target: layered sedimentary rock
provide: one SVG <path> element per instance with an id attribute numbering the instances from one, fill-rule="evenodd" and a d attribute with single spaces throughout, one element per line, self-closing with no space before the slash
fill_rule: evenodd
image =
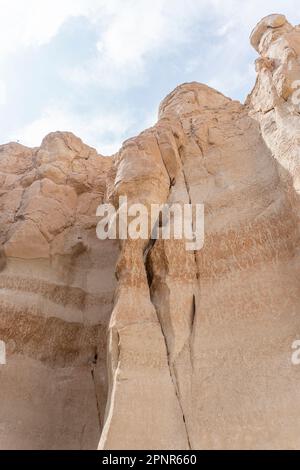
<path id="1" fill-rule="evenodd" d="M 157 125 L 124 143 L 119 152 L 111 158 L 102 157 L 71 134 L 51 133 L 37 150 L 14 144 L 0 147 L 1 209 L 1 296 L 0 339 L 7 341 L 8 365 L 0 368 L 0 444 L 1 448 L 96 448 L 100 439 L 99 449 L 218 449 L 300 448 L 300 423 L 299 369 L 291 363 L 292 345 L 300 331 L 299 246 L 299 145 L 300 111 L 297 106 L 300 54 L 300 30 L 291 26 L 282 15 L 271 15 L 260 22 L 252 33 L 251 42 L 261 56 L 257 61 L 258 81 L 244 105 L 198 83 L 182 84 L 161 102 Z M 126 196 L 128 204 L 141 203 L 150 208 L 152 204 L 205 204 L 205 236 L 203 249 L 192 251 L 186 249 L 185 240 L 150 240 L 143 240 L 101 241 L 96 238 L 96 207 L 106 199 L 119 208 L 119 196 Z"/>
<path id="2" fill-rule="evenodd" d="M 96 208 L 103 199 L 107 174 L 111 166 L 111 159 L 103 158 L 70 133 L 53 133 L 45 138 L 40 148 L 29 149 L 18 144 L 8 144 L 0 147 L 1 210 L 0 215 L 1 265 L 0 280 L 0 339 L 6 343 L 7 365 L 0 367 L 0 449 L 25 448 L 49 449 L 58 448 L 84 449 L 97 447 L 101 430 L 107 390 L 105 364 L 106 330 L 111 311 L 114 292 L 114 267 L 118 252 L 117 244 L 109 241 L 103 246 L 96 236 Z"/>

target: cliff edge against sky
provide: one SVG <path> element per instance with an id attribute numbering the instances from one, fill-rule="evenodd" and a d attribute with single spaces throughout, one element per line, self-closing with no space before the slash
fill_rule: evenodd
<path id="1" fill-rule="evenodd" d="M 300 449 L 300 368 L 291 363 L 292 345 L 300 333 L 299 245 L 300 135 L 300 26 L 293 27 L 283 15 L 271 15 L 261 20 L 251 35 L 251 43 L 260 55 L 256 62 L 257 81 L 245 104 L 234 101 L 209 87 L 196 82 L 180 85 L 161 102 L 157 124 L 125 142 L 119 152 L 110 158 L 101 156 L 70 133 L 56 132 L 46 136 L 40 147 L 31 149 L 15 143 L 0 146 L 0 339 L 6 343 L 7 364 L 0 368 L 0 449 L 7 449 L 263 449 Z M 126 196 L 130 203 L 156 204 L 171 203 L 203 203 L 205 208 L 205 241 L 201 251 L 186 251 L 183 240 L 147 240 L 99 241 L 96 236 L 96 208 L 105 200 L 117 205 L 120 196 Z"/>

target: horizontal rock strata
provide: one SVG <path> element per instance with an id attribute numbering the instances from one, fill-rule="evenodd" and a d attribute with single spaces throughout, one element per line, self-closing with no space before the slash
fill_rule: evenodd
<path id="1" fill-rule="evenodd" d="M 300 423 L 299 369 L 291 363 L 292 345 L 300 331 L 299 246 L 299 149 L 300 109 L 297 100 L 297 79 L 300 87 L 300 29 L 289 24 L 284 15 L 269 15 L 258 24 L 251 35 L 251 44 L 257 51 L 257 81 L 245 104 L 230 99 L 209 87 L 195 82 L 181 85 L 161 102 L 157 124 L 125 142 L 117 154 L 109 158 L 101 156 L 70 133 L 55 132 L 46 137 L 39 148 L 31 149 L 12 143 L 0 147 L 0 337 L 7 344 L 7 366 L 0 367 L 0 448 L 161 449 L 300 449 Z M 129 204 L 205 204 L 205 238 L 202 250 L 188 251 L 183 240 L 142 240 L 99 241 L 96 235 L 96 208 L 104 201 L 112 203 L 118 211 L 120 196 L 126 196 Z"/>

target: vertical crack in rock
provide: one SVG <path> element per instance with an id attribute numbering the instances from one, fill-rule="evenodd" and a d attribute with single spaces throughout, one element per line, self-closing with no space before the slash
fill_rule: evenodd
<path id="1" fill-rule="evenodd" d="M 157 317 L 160 324 L 161 330 L 164 340 L 166 348 L 168 365 L 171 379 L 174 387 L 175 392 L 182 415 L 184 426 L 186 433 L 188 444 L 190 450 L 192 449 L 191 442 L 189 435 L 187 422 L 186 419 L 185 414 L 181 400 L 178 382 L 176 375 L 176 373 L 174 367 L 170 362 L 170 354 L 166 337 L 163 330 L 161 323 L 159 319 L 159 315 L 157 313 Z"/>
<path id="2" fill-rule="evenodd" d="M 174 388 L 175 393 L 181 412 L 185 431 L 189 449 L 192 450 L 190 437 L 189 435 L 187 423 L 183 407 L 181 400 L 178 382 L 174 368 L 175 367 L 171 364 L 170 357 L 170 353 L 167 339 L 164 332 L 156 306 L 152 299 L 151 294 L 151 283 L 148 283 L 149 289 L 149 293 L 151 302 L 155 310 L 157 319 L 159 323 L 162 336 L 163 337 L 166 350 L 167 360 L 170 377 Z M 156 240 L 150 240 L 150 247 L 147 252 L 147 258 L 150 254 L 155 245 Z M 147 276 L 148 281 L 152 276 L 148 273 L 147 262 L 146 260 L 145 264 L 145 268 Z"/>
<path id="3" fill-rule="evenodd" d="M 170 173 L 170 172 L 164 159 L 163 156 L 159 141 L 157 134 L 155 134 L 155 138 L 159 151 L 162 163 L 169 178 L 170 182 L 170 190 L 172 186 L 172 179 Z"/>
<path id="4" fill-rule="evenodd" d="M 95 370 L 97 365 L 98 359 L 98 355 L 96 352 L 91 368 L 91 373 L 94 389 L 95 395 L 95 399 L 97 410 L 98 419 L 99 423 L 99 431 L 101 432 L 103 425 L 100 406 L 98 395 L 97 392 L 97 386 L 95 376 Z"/>
<path id="5" fill-rule="evenodd" d="M 181 168 L 186 188 L 187 193 L 189 200 L 189 204 L 192 204 L 192 199 L 190 191 L 190 187 L 184 170 L 184 166 L 183 159 L 181 154 L 182 150 L 182 148 L 178 148 L 178 153 L 181 163 Z M 197 253 L 195 249 L 194 251 L 194 259 L 196 271 L 196 276 L 197 286 L 198 288 L 198 282 L 200 275 L 198 267 L 197 258 Z M 196 309 L 196 303 L 195 294 L 193 297 L 193 306 L 194 310 L 193 317 L 193 323 L 191 324 L 195 325 L 194 324 Z M 200 147 L 199 146 L 197 139 L 196 141 L 197 145 L 202 153 L 203 154 L 202 148 Z M 194 228 L 194 223 L 193 225 L 193 230 Z M 192 328 L 191 330 L 191 335 L 192 333 Z"/>
<path id="6" fill-rule="evenodd" d="M 196 302 L 195 295 L 193 295 L 192 313 L 191 324 L 191 334 L 193 333 L 195 321 L 196 311 Z"/>
<path id="7" fill-rule="evenodd" d="M 161 331 L 163 336 L 166 349 L 168 365 L 170 376 L 181 412 L 188 445 L 191 450 L 191 440 L 188 429 L 188 424 L 182 401 L 178 375 L 176 369 L 176 359 L 183 351 L 186 346 L 189 352 L 191 367 L 193 370 L 193 363 L 191 349 L 191 337 L 196 314 L 195 305 L 195 294 L 192 295 L 192 301 L 191 312 L 182 311 L 183 315 L 191 314 L 191 319 L 189 327 L 189 335 L 181 345 L 180 337 L 176 338 L 179 332 L 174 331 L 171 333 L 175 342 L 180 345 L 180 350 L 173 350 L 173 346 L 169 344 L 170 338 L 168 338 L 165 331 L 166 325 L 163 325 L 164 319 L 160 317 L 159 308 L 156 304 L 151 294 L 152 273 L 149 272 L 147 258 L 145 262 L 151 301 L 155 309 L 157 318 L 159 322 Z M 186 189 L 187 200 L 191 204 L 192 201 L 189 184 L 183 166 L 182 156 L 180 152 L 182 151 L 182 144 L 178 144 L 175 137 L 171 126 L 165 131 L 169 138 L 166 142 L 164 135 L 160 134 L 160 139 L 157 139 L 160 150 L 162 160 L 170 179 L 170 184 L 168 200 L 172 200 L 171 189 L 173 185 L 176 199 L 176 174 L 172 179 L 169 170 L 172 160 L 177 167 L 177 171 L 181 171 L 183 183 Z M 146 258 L 150 255 L 155 246 L 155 241 L 148 245 L 147 250 L 147 254 Z M 168 149 L 172 149 L 172 141 L 173 137 L 176 147 L 176 151 L 173 146 L 173 153 Z M 196 253 L 194 250 L 193 254 L 195 266 L 197 267 Z M 170 310 L 170 312 L 171 317 L 175 315 Z M 198 277 L 195 273 L 195 282 Z M 176 321 L 175 316 L 172 321 Z M 182 128 L 182 123 L 180 123 Z"/>

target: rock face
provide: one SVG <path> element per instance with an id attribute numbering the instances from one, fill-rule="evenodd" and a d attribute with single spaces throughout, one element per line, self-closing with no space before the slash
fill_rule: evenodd
<path id="1" fill-rule="evenodd" d="M 73 135 L 66 133 L 53 133 L 45 138 L 40 148 L 30 149 L 17 144 L 0 146 L 0 233 L 1 255 L 0 290 L 0 339 L 6 343 L 8 365 L 0 367 L 0 449 L 96 448 L 99 441 L 107 391 L 105 361 L 106 330 L 112 308 L 114 289 L 114 267 L 118 254 L 116 242 L 107 241 L 105 245 L 96 238 L 96 208 L 103 199 L 107 174 L 113 161 L 98 155 Z"/>
<path id="2" fill-rule="evenodd" d="M 263 19 L 254 30 L 251 37 L 251 42 L 260 55 L 256 62 L 256 69 L 258 73 L 256 85 L 247 101 L 251 108 L 251 115 L 259 121 L 262 134 L 265 141 L 272 153 L 283 169 L 280 175 L 284 178 L 284 174 L 291 179 L 296 193 L 300 193 L 300 128 L 299 124 L 300 104 L 300 26 L 292 27 L 283 15 L 273 15 L 269 18 Z"/>
<path id="3" fill-rule="evenodd" d="M 291 363 L 292 345 L 300 331 L 299 247 L 300 107 L 297 102 L 300 73 L 300 27 L 293 28 L 282 15 L 272 15 L 261 21 L 252 33 L 251 42 L 259 53 L 257 82 L 245 105 L 230 99 L 204 85 L 192 83 L 179 86 L 161 103 L 157 125 L 124 143 L 120 151 L 111 158 L 102 157 L 70 133 L 54 133 L 46 137 L 38 149 L 29 149 L 13 143 L 0 147 L 0 199 L 1 287 L 0 338 L 7 344 L 7 365 L 0 368 L 0 448 L 94 448 L 105 449 L 300 449 L 300 443 L 300 369 Z M 96 207 L 106 199 L 118 207 L 119 196 L 127 196 L 128 204 L 205 203 L 205 240 L 202 250 L 186 251 L 184 240 L 145 240 L 101 241 L 96 238 Z"/>

